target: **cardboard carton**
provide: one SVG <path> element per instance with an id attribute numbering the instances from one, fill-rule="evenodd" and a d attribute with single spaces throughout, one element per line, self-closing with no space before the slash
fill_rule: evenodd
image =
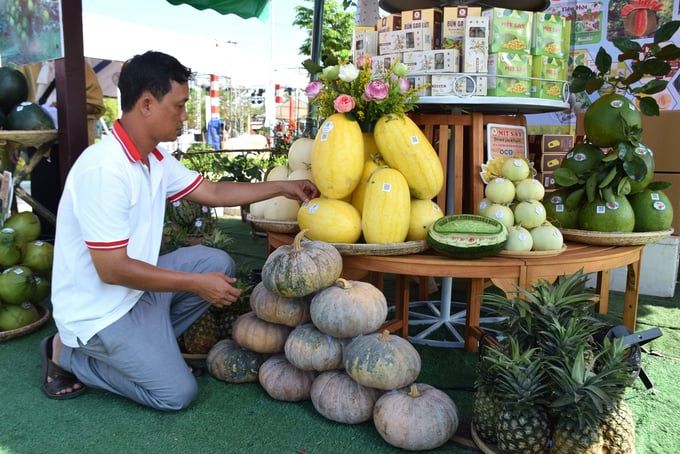
<path id="1" fill-rule="evenodd" d="M 426 73 L 449 72 L 459 72 L 459 66 L 460 54 L 458 49 L 439 49 L 439 50 L 408 52 L 403 53 L 403 63 L 407 65 L 410 73 Z"/>
<path id="2" fill-rule="evenodd" d="M 470 16 L 466 18 L 462 57 L 463 72 L 478 73 L 487 73 L 488 69 L 489 24 L 489 18 L 485 16 Z"/>
<path id="3" fill-rule="evenodd" d="M 566 31 L 565 20 L 562 16 L 537 12 L 534 15 L 534 21 L 531 51 L 532 55 L 540 55 L 562 59 L 568 56 L 569 47 L 564 48 L 565 39 L 564 34 Z"/>
<path id="4" fill-rule="evenodd" d="M 379 32 L 385 32 L 392 31 L 401 30 L 401 14 L 391 14 L 389 15 L 378 19 L 376 29 Z"/>
<path id="5" fill-rule="evenodd" d="M 533 16 L 532 12 L 499 8 L 492 8 L 484 10 L 482 14 L 489 19 L 490 36 L 489 47 L 489 52 L 494 53 L 505 52 L 530 53 Z"/>
<path id="6" fill-rule="evenodd" d="M 421 9 L 402 11 L 402 30 L 421 30 L 423 43 L 422 50 L 431 50 L 441 48 L 442 11 L 440 8 L 431 8 L 427 9 Z"/>
<path id="7" fill-rule="evenodd" d="M 383 32 L 379 33 L 379 55 L 382 55 L 398 53 L 409 51 L 418 51 L 423 49 L 423 40 L 421 30 L 417 29 L 410 29 L 387 32 Z"/>
<path id="8" fill-rule="evenodd" d="M 453 48 L 462 50 L 463 46 L 463 41 L 465 33 L 465 21 L 468 16 L 481 16 L 481 7 L 445 7 L 443 10 L 442 35 L 442 48 L 446 49 Z"/>
<path id="9" fill-rule="evenodd" d="M 489 54 L 488 67 L 489 76 L 488 79 L 488 92 L 490 96 L 511 97 L 529 97 L 531 94 L 531 72 L 532 56 L 527 54 L 517 53 L 504 53 Z"/>

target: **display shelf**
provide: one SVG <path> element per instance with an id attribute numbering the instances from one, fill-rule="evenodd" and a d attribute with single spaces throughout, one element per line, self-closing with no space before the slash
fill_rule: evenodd
<path id="1" fill-rule="evenodd" d="M 561 111 L 569 109 L 569 103 L 562 101 L 537 98 L 517 97 L 475 96 L 421 96 L 418 100 L 419 111 L 423 112 L 432 111 L 457 110 L 499 115 L 533 114 L 555 112 Z"/>

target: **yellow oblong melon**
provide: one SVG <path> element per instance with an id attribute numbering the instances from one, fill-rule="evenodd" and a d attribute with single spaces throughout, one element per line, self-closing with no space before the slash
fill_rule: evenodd
<path id="1" fill-rule="evenodd" d="M 441 191 L 443 184 L 443 170 L 437 154 L 430 143 L 420 129 L 409 117 L 389 114 L 380 118 L 375 127 L 374 136 L 381 156 L 390 167 L 401 172 L 408 183 L 411 193 L 414 198 L 425 200 L 431 199 Z"/>
<path id="2" fill-rule="evenodd" d="M 430 200 L 411 199 L 411 204 L 409 230 L 407 236 L 407 240 L 410 241 L 423 240 L 427 238 L 427 230 L 432 223 L 445 215 L 437 204 Z"/>
<path id="3" fill-rule="evenodd" d="M 297 218 L 300 229 L 308 229 L 305 235 L 308 239 L 335 243 L 356 243 L 361 234 L 361 218 L 359 213 L 350 203 L 340 200 L 325 198 L 315 198 L 302 205 L 298 211 Z"/>
<path id="4" fill-rule="evenodd" d="M 379 244 L 403 242 L 406 238 L 409 229 L 410 209 L 410 199 L 409 188 L 405 178 L 399 171 L 386 167 L 381 167 L 373 172 L 369 178 L 365 191 L 362 215 L 362 229 L 366 243 L 375 243 Z"/>
<path id="5" fill-rule="evenodd" d="M 368 182 L 370 175 L 380 166 L 372 160 L 368 160 L 364 162 L 364 167 L 359 185 L 357 187 L 354 191 L 352 195 L 351 202 L 353 206 L 357 209 L 359 213 L 363 213 L 363 207 L 365 192 L 365 188 Z"/>
<path id="6" fill-rule="evenodd" d="M 359 183 L 363 169 L 364 159 L 364 149 L 362 133 L 357 121 L 349 120 L 345 114 L 333 114 L 323 122 L 315 138 L 311 155 L 312 179 L 323 196 L 333 199 L 342 199 L 350 195 Z"/>

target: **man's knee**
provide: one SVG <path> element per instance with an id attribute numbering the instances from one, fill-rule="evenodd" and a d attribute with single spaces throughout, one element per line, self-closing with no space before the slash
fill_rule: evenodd
<path id="1" fill-rule="evenodd" d="M 202 248 L 201 254 L 209 261 L 211 270 L 222 272 L 230 276 L 235 276 L 236 272 L 236 265 L 231 256 L 222 250 L 210 247 L 202 246 L 198 246 Z"/>
<path id="2" fill-rule="evenodd" d="M 198 392 L 198 386 L 196 381 L 191 375 L 188 379 L 175 381 L 172 387 L 167 390 L 167 395 L 155 399 L 155 404 L 151 405 L 160 410 L 171 411 L 177 411 L 188 407 L 196 397 Z"/>

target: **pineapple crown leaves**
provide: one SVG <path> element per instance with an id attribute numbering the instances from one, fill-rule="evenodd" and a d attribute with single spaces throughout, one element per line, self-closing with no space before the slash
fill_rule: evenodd
<path id="1" fill-rule="evenodd" d="M 677 45 L 670 41 L 680 26 L 680 20 L 666 22 L 655 32 L 653 42 L 644 49 L 639 43 L 628 38 L 620 38 L 614 39 L 613 43 L 620 52 L 618 58 L 619 62 L 631 61 L 632 73 L 625 75 L 612 74 L 612 58 L 603 48 L 599 49 L 595 59 L 595 64 L 597 72 L 586 66 L 580 65 L 574 68 L 570 85 L 570 92 L 575 93 L 585 91 L 589 94 L 601 89 L 606 85 L 608 89 L 624 91 L 636 97 L 639 102 L 640 110 L 646 115 L 660 115 L 658 103 L 651 95 L 661 92 L 666 88 L 668 81 L 655 78 L 666 76 L 671 70 L 670 62 L 680 57 L 680 49 Z M 646 77 L 653 77 L 650 81 L 643 84 L 639 81 Z"/>
<path id="2" fill-rule="evenodd" d="M 599 329 L 599 324 L 595 323 L 586 322 L 582 319 L 572 318 L 563 323 L 556 319 L 546 326 L 545 329 L 539 332 L 537 337 L 538 343 L 543 354 L 547 359 L 554 361 L 563 361 L 577 354 L 579 348 L 587 348 L 594 335 Z"/>
<path id="3" fill-rule="evenodd" d="M 623 344 L 623 340 L 619 338 L 611 339 L 605 337 L 600 351 L 595 361 L 597 373 L 604 373 L 611 377 L 612 382 L 612 391 L 621 396 L 626 388 L 632 385 L 635 378 L 633 374 L 633 366 L 629 359 L 629 348 Z"/>
<path id="4" fill-rule="evenodd" d="M 507 405 L 522 407 L 546 404 L 549 389 L 546 371 L 540 359 L 536 354 L 537 349 L 522 350 L 517 339 L 509 338 L 510 351 L 507 355 L 500 349 L 491 349 L 483 361 L 489 363 L 496 376 L 495 391 L 494 395 Z"/>

